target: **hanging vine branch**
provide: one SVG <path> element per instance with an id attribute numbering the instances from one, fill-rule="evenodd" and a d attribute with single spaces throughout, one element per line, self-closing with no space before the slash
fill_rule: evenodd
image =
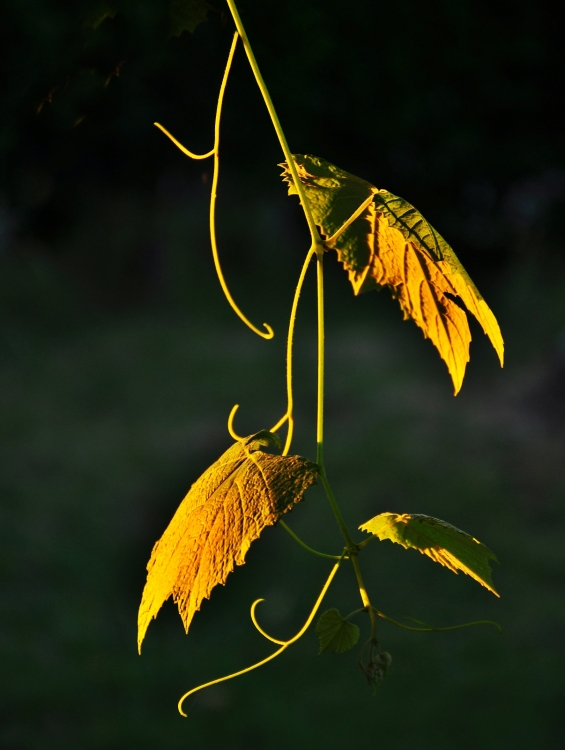
<path id="1" fill-rule="evenodd" d="M 328 480 L 324 458 L 325 344 L 324 253 L 334 249 L 348 274 L 355 294 L 386 285 L 400 304 L 405 317 L 413 320 L 436 346 L 452 377 L 456 394 L 461 387 L 469 354 L 470 333 L 465 312 L 453 299 L 457 298 L 479 322 L 503 362 L 503 341 L 496 319 L 449 245 L 410 203 L 315 156 L 292 154 L 234 1 L 226 0 L 236 27 L 218 98 L 213 149 L 202 156 L 188 151 L 162 125 L 156 124 L 190 159 L 214 158 L 214 174 L 210 202 L 210 236 L 217 274 L 225 296 L 240 319 L 260 337 L 271 339 L 274 331 L 265 323 L 266 333 L 256 328 L 239 309 L 226 286 L 219 260 L 215 226 L 215 212 L 219 167 L 219 136 L 223 98 L 238 38 L 242 39 L 245 52 L 285 157 L 283 177 L 300 202 L 310 234 L 310 243 L 298 280 L 289 317 L 286 353 L 287 409 L 270 431 L 263 430 L 244 438 L 234 429 L 235 405 L 228 418 L 228 430 L 235 443 L 193 484 L 160 540 L 154 545 L 139 613 L 138 630 L 139 650 L 151 620 L 170 596 L 177 603 L 186 631 L 200 605 L 237 565 L 242 565 L 251 543 L 257 539 L 265 527 L 278 523 L 305 552 L 336 561 L 303 627 L 289 640 L 276 639 L 259 626 L 256 615 L 257 599 L 251 607 L 251 621 L 262 636 L 279 647 L 274 653 L 250 666 L 192 689 L 179 700 L 179 712 L 188 696 L 204 688 L 237 677 L 268 663 L 301 638 L 312 622 L 343 560 L 351 563 L 362 606 L 344 618 L 335 607 L 321 614 L 316 627 L 322 652 L 340 653 L 358 644 L 360 628 L 349 620 L 360 614 L 367 615 L 370 633 L 359 654 L 359 666 L 371 686 L 384 678 L 393 660 L 377 640 L 377 620 L 381 619 L 408 630 L 428 632 L 495 623 L 484 621 L 437 628 L 415 620 L 417 627 L 406 625 L 385 615 L 373 605 L 358 560 L 370 539 L 386 539 L 418 551 L 455 572 L 465 572 L 497 596 L 491 577 L 490 563 L 497 557 L 477 539 L 443 521 L 424 515 L 382 513 L 358 527 L 372 536 L 355 542 Z M 304 280 L 314 258 L 317 271 L 317 383 L 316 464 L 301 456 L 289 456 L 294 430 L 293 361 L 294 329 Z M 324 554 L 307 545 L 281 518 L 301 502 L 307 489 L 319 479 L 345 543 L 341 554 Z M 285 447 L 275 433 L 287 424 Z"/>

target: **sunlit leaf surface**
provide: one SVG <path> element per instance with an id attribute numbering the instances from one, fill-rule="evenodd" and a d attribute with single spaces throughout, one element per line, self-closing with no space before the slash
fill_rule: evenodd
<path id="1" fill-rule="evenodd" d="M 319 653 L 330 652 L 341 653 L 353 647 L 359 639 L 360 632 L 358 627 L 354 624 L 344 619 L 335 607 L 324 612 L 318 619 L 315 630 L 318 635 L 320 647 Z"/>
<path id="2" fill-rule="evenodd" d="M 242 565 L 251 543 L 258 538 L 264 528 L 273 524 L 303 498 L 304 491 L 316 481 L 318 467 L 303 457 L 274 455 L 261 450 L 270 444 L 280 447 L 277 436 L 263 430 L 234 444 L 193 484 L 161 538 L 154 546 L 147 568 L 148 574 L 138 615 L 138 644 L 139 650 L 151 619 L 155 617 L 164 602 L 172 595 L 187 631 L 194 614 L 216 585 L 223 584 L 235 565 Z"/>
<path id="3" fill-rule="evenodd" d="M 490 560 L 497 561 L 495 554 L 486 546 L 466 533 L 443 521 L 429 516 L 417 514 L 413 515 L 408 514 L 382 513 L 359 527 L 360 529 L 376 536 L 381 540 L 388 539 L 407 548 L 413 548 L 456 573 L 460 570 L 469 575 L 497 596 L 491 576 Z"/>
<path id="4" fill-rule="evenodd" d="M 411 204 L 387 191 L 379 189 L 320 158 L 308 155 L 294 155 L 299 177 L 304 186 L 314 218 L 329 246 L 335 248 L 356 294 L 386 285 L 398 301 L 406 319 L 411 318 L 434 344 L 449 369 L 456 395 L 461 387 L 469 357 L 470 332 L 467 317 L 462 305 L 478 320 L 503 363 L 504 343 L 495 317 L 449 245 Z M 289 183 L 289 194 L 297 194 L 288 166 L 284 163 L 283 179 Z M 366 204 L 359 216 L 347 225 L 348 221 L 364 203 Z M 458 297 L 462 306 L 454 302 Z"/>

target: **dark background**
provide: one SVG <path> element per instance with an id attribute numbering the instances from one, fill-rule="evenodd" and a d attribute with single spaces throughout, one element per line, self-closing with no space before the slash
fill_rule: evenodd
<path id="1" fill-rule="evenodd" d="M 401 547 L 376 543 L 362 557 L 372 599 L 389 616 L 411 616 L 440 625 L 487 618 L 501 622 L 505 635 L 484 627 L 447 633 L 412 634 L 382 622 L 378 637 L 395 661 L 374 698 L 356 664 L 357 653 L 319 656 L 313 631 L 276 662 L 188 701 L 189 719 L 179 718 L 175 702 L 189 687 L 247 665 L 271 652 L 247 618 L 251 600 L 266 597 L 257 613 L 268 630 L 283 638 L 299 629 L 328 571 L 326 562 L 309 556 L 278 528 L 267 530 L 240 567 L 196 616 L 188 638 L 170 601 L 149 630 L 142 658 L 136 654 L 136 614 L 151 548 L 194 479 L 231 444 L 224 424 L 234 402 L 242 404 L 235 428 L 244 435 L 272 425 L 285 410 L 284 355 L 286 318 L 308 238 L 301 212 L 278 177 L 282 155 L 241 48 L 237 52 L 225 99 L 217 225 L 224 269 L 235 298 L 256 325 L 268 320 L 277 332 L 271 343 L 254 336 L 234 317 L 215 280 L 207 232 L 211 163 L 189 161 L 151 124 L 157 119 L 194 152 L 212 148 L 215 102 L 234 27 L 221 0 L 211 0 L 207 21 L 181 34 L 184 3 L 119 0 L 112 4 L 4 0 L 0 36 L 2 89 L 0 227 L 0 392 L 2 429 L 0 531 L 1 747 L 11 750 L 216 747 L 231 750 L 359 746 L 387 748 L 556 748 L 562 745 L 565 485 L 565 149 L 563 24 L 557 3 L 537 0 L 399 0 L 387 4 L 364 0 L 241 0 L 242 17 L 293 151 L 318 155 L 414 203 L 452 245 L 498 317 L 508 348 L 504 371 L 473 320 L 472 358 L 461 394 L 454 400 L 445 366 L 414 324 L 405 323 L 387 291 L 354 298 L 343 270 L 327 256 L 327 467 L 351 528 L 382 511 L 421 512 L 444 518 L 481 539 L 500 556 L 494 575 L 501 598 Z M 296 336 L 297 452 L 315 458 L 315 297 L 313 275 L 307 282 Z M 287 520 L 308 542 L 329 552 L 341 549 L 339 537 L 322 493 L 316 487 Z M 343 569 L 326 602 L 346 613 L 358 606 L 351 571 Z"/>

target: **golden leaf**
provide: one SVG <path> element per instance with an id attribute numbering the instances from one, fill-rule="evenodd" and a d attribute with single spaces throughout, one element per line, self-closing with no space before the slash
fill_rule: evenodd
<path id="1" fill-rule="evenodd" d="M 165 532 L 154 547 L 147 568 L 148 574 L 138 615 L 138 645 L 139 651 L 150 621 L 155 618 L 163 603 L 172 595 L 187 632 L 194 614 L 216 585 L 223 584 L 235 565 L 243 565 L 248 549 L 266 526 L 272 525 L 302 499 L 304 491 L 316 481 L 318 466 L 301 457 L 272 455 L 261 450 L 262 446 L 273 444 L 280 447 L 277 436 L 266 430 L 236 442 L 194 483 L 177 510 Z"/>
<path id="2" fill-rule="evenodd" d="M 320 158 L 309 155 L 295 155 L 299 178 L 303 184 L 314 219 L 320 227 L 328 247 L 335 248 L 349 278 L 356 295 L 384 285 L 388 286 L 399 303 L 406 319 L 411 318 L 434 344 L 447 366 L 453 382 L 455 394 L 460 390 L 469 358 L 470 331 L 465 311 L 452 299 L 458 297 L 476 318 L 489 338 L 503 365 L 504 344 L 496 319 L 450 246 L 411 204 L 385 190 L 381 190 Z M 289 194 L 297 193 L 287 166 L 282 176 L 289 184 Z"/>
<path id="3" fill-rule="evenodd" d="M 400 231 L 390 226 L 371 203 L 367 211 L 370 228 L 367 239 L 370 251 L 368 263 L 361 273 L 349 269 L 349 277 L 356 295 L 371 286 L 386 285 L 390 287 L 394 296 L 399 302 L 405 319 L 411 318 L 422 330 L 425 337 L 430 338 L 446 364 L 453 381 L 455 394 L 460 390 L 469 358 L 469 347 L 471 336 L 465 312 L 445 293 L 458 296 L 457 285 L 452 283 L 452 275 L 445 261 L 434 261 L 427 253 L 411 242 L 407 242 Z"/>
<path id="4" fill-rule="evenodd" d="M 491 576 L 490 560 L 497 561 L 496 555 L 487 547 L 475 538 L 446 522 L 436 518 L 419 514 L 397 514 L 388 512 L 380 514 L 363 524 L 358 528 L 376 536 L 381 540 L 387 539 L 406 548 L 414 548 L 455 573 L 460 570 L 470 576 L 498 597 Z"/>

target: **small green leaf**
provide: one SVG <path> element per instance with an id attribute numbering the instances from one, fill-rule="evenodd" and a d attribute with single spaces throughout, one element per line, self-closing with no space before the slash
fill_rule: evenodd
<path id="1" fill-rule="evenodd" d="M 315 629 L 319 637 L 320 649 L 319 654 L 328 652 L 341 653 L 351 648 L 358 642 L 360 633 L 359 629 L 355 624 L 351 623 L 344 619 L 335 607 L 324 612 L 318 619 Z"/>
<path id="2" fill-rule="evenodd" d="M 213 8 L 204 0 L 173 0 L 170 4 L 169 11 L 171 22 L 171 32 L 173 36 L 179 36 L 185 31 L 193 33 L 197 26 L 207 20 L 208 11 Z"/>
<path id="3" fill-rule="evenodd" d="M 358 528 L 376 536 L 381 540 L 388 539 L 407 548 L 413 548 L 456 573 L 460 570 L 469 575 L 497 596 L 491 577 L 490 559 L 497 562 L 495 554 L 486 546 L 470 535 L 439 519 L 424 515 L 412 514 L 381 513 Z"/>
<path id="4" fill-rule="evenodd" d="M 99 4 L 94 11 L 90 14 L 85 22 L 85 26 L 88 26 L 95 30 L 108 18 L 113 19 L 117 12 L 117 8 L 104 0 L 104 1 Z"/>

